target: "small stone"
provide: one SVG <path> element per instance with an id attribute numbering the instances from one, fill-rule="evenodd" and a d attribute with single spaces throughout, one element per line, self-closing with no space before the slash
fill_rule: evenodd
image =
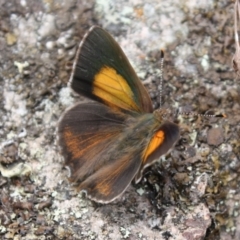
<path id="1" fill-rule="evenodd" d="M 139 188 L 138 190 L 137 188 L 137 192 L 141 197 L 144 193 L 144 189 L 143 188 Z"/>
<path id="2" fill-rule="evenodd" d="M 189 184 L 189 180 L 190 181 L 188 173 L 176 173 L 174 177 L 174 180 L 184 185 L 185 185 Z"/>
<path id="3" fill-rule="evenodd" d="M 55 46 L 55 42 L 53 41 L 48 41 L 46 44 L 46 48 L 52 50 Z"/>
<path id="4" fill-rule="evenodd" d="M 207 141 L 209 145 L 213 145 L 216 146 L 221 145 L 219 144 L 223 143 L 224 138 L 223 137 L 223 132 L 222 128 L 213 128 L 209 130 L 207 134 Z"/>
<path id="5" fill-rule="evenodd" d="M 16 34 L 15 36 L 13 33 L 8 33 L 4 36 L 6 37 L 7 44 L 10 45 L 10 46 L 15 44 L 17 40 Z"/>
<path id="6" fill-rule="evenodd" d="M 210 147 L 206 145 L 203 145 L 199 150 L 200 155 L 203 157 L 207 157 L 210 153 Z"/>
<path id="7" fill-rule="evenodd" d="M 7 168 L 3 167 L 0 163 L 0 172 L 3 177 L 10 178 L 18 176 L 18 177 L 23 176 L 30 175 L 30 174 L 32 170 L 30 166 L 30 165 L 25 164 L 23 163 L 19 163 Z"/>

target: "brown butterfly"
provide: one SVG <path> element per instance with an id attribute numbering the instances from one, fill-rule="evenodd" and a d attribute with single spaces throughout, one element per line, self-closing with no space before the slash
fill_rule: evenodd
<path id="1" fill-rule="evenodd" d="M 58 129 L 59 141 L 66 164 L 71 170 L 71 180 L 76 184 L 78 189 L 85 191 L 90 199 L 103 203 L 111 202 L 124 192 L 134 178 L 136 183 L 141 180 L 143 170 L 169 151 L 179 138 L 179 127 L 174 123 L 166 120 L 166 111 L 162 109 L 153 111 L 152 103 L 148 94 L 119 45 L 108 32 L 94 25 L 85 36 L 79 47 L 74 64 L 70 82 L 70 86 L 75 92 L 95 101 L 87 103 L 78 103 L 66 111 L 60 120 Z"/>

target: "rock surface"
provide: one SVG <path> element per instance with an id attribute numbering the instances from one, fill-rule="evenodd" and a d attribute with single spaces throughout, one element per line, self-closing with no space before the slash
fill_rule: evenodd
<path id="1" fill-rule="evenodd" d="M 1 0 L 0 6 L 0 239 L 162 239 L 166 240 L 177 239 L 240 239 L 239 195 L 240 171 L 240 90 L 239 79 L 231 69 L 231 60 L 234 53 L 233 18 L 234 3 L 226 0 L 200 1 L 160 1 L 156 0 L 106 1 L 89 1 L 85 0 L 55 1 L 13 1 Z M 83 35 L 93 24 L 100 25 L 113 35 L 125 51 L 138 75 L 142 79 L 152 98 L 154 106 L 158 107 L 157 98 L 156 73 L 160 66 L 160 48 L 165 49 L 163 102 L 169 107 L 182 111 L 187 110 L 202 114 L 209 111 L 227 114 L 227 118 L 188 117 L 180 114 L 177 120 L 181 128 L 181 138 L 172 152 L 146 171 L 140 184 L 129 187 L 122 197 L 115 202 L 107 205 L 96 204 L 85 198 L 83 194 L 77 193 L 67 180 L 68 174 L 56 143 L 56 131 L 58 120 L 65 109 L 83 98 L 71 93 L 67 85 L 77 47 Z M 213 129 L 221 129 L 218 139 L 214 137 Z"/>

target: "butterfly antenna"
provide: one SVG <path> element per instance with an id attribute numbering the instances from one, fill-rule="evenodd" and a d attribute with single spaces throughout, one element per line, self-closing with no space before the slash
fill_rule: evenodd
<path id="1" fill-rule="evenodd" d="M 163 72 L 164 56 L 164 52 L 161 48 L 161 61 L 160 65 L 159 84 L 159 99 L 160 109 L 162 106 L 162 101 L 163 83 Z M 212 118 L 218 117 L 221 118 L 225 118 L 228 116 L 225 114 L 221 114 L 223 113 L 217 114 L 200 114 L 192 112 L 178 112 L 177 115 L 190 116 L 196 116 Z M 239 9 L 239 17 L 240 15 L 240 7 Z M 239 53 L 240 55 L 240 52 Z"/>
<path id="2" fill-rule="evenodd" d="M 221 114 L 223 113 L 217 114 L 200 114 L 192 112 L 178 112 L 177 115 L 189 116 L 193 116 L 191 117 L 196 116 L 204 117 L 213 118 L 217 117 L 221 118 L 225 118 L 228 116 L 225 114 Z"/>
<path id="3" fill-rule="evenodd" d="M 161 48 L 161 58 L 160 69 L 160 73 L 159 78 L 160 76 L 159 89 L 159 99 L 160 109 L 162 106 L 162 100 L 163 84 L 163 72 L 164 56 L 164 52 Z"/>

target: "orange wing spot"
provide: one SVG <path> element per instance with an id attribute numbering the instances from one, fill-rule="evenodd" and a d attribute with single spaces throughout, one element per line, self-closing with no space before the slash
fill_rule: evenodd
<path id="1" fill-rule="evenodd" d="M 69 128 L 65 128 L 63 132 L 63 135 L 64 141 L 68 150 L 72 155 L 73 158 L 76 159 L 80 156 L 82 155 L 78 153 L 80 152 L 79 149 L 79 143 L 78 139 L 76 142 L 76 136 Z"/>
<path id="2" fill-rule="evenodd" d="M 105 196 L 109 196 L 114 190 L 113 188 L 119 176 L 123 175 L 126 169 L 128 168 L 131 154 L 127 154 L 129 155 L 125 155 L 117 165 L 113 164 L 106 167 L 102 173 L 102 177 L 104 177 L 104 179 L 100 181 L 96 184 L 95 189 L 96 190 L 100 193 Z"/>
<path id="3" fill-rule="evenodd" d="M 63 132 L 63 135 L 64 141 L 68 150 L 71 154 L 73 159 L 79 159 L 82 155 L 83 157 L 84 152 L 90 151 L 92 147 L 93 147 L 103 140 L 101 135 L 97 137 L 96 136 L 88 138 L 86 136 L 84 140 L 81 138 L 83 137 L 76 134 L 69 129 L 69 127 L 66 127 Z M 105 139 L 109 138 L 113 135 L 109 134 L 105 134 L 104 136 L 104 140 Z M 86 146 L 85 140 L 89 144 Z"/>
<path id="4" fill-rule="evenodd" d="M 152 153 L 162 144 L 165 138 L 165 135 L 163 131 L 159 131 L 155 133 L 155 134 L 149 143 L 147 147 L 144 152 L 143 157 L 143 161 L 145 162 Z"/>
<path id="5" fill-rule="evenodd" d="M 96 185 L 95 190 L 96 188 L 98 192 L 105 196 L 109 196 L 112 190 L 112 185 L 111 185 L 108 183 L 104 181 L 105 182 L 102 182 Z"/>
<path id="6" fill-rule="evenodd" d="M 141 111 L 137 105 L 134 101 L 133 97 L 134 95 L 126 80 L 120 75 L 117 73 L 115 69 L 105 66 L 99 72 L 95 77 L 94 79 L 93 88 L 93 93 L 100 98 L 108 105 L 114 105 L 121 108 L 126 109 L 133 109 L 137 111 Z"/>

